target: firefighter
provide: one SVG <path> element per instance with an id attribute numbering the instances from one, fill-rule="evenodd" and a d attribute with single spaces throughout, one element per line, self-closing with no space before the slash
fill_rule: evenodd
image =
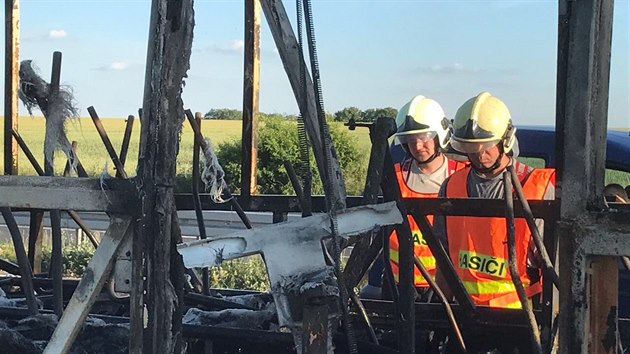
<path id="1" fill-rule="evenodd" d="M 485 91 L 463 103 L 457 112 L 453 124 L 453 133 L 450 143 L 452 148 L 467 155 L 470 162 L 469 167 L 456 172 L 445 181 L 440 190 L 439 196 L 450 198 L 469 198 L 502 199 L 504 195 L 503 172 L 509 165 L 513 165 L 528 200 L 554 200 L 555 171 L 551 169 L 534 169 L 516 160 L 514 151 L 516 143 L 515 131 L 508 108 L 501 100 Z M 441 216 L 435 219 L 435 232 L 443 243 L 462 282 L 476 305 L 500 308 L 522 308 L 508 270 L 507 235 L 505 217 L 493 217 Z M 527 294 L 530 298 L 542 290 L 540 279 L 541 258 L 525 220 L 517 217 L 515 224 L 517 267 Z M 536 223 L 541 236 L 543 232 L 543 221 L 538 219 Z M 444 285 L 442 277 L 438 273 L 438 283 Z"/>
<path id="2" fill-rule="evenodd" d="M 402 107 L 399 111 L 396 119 L 397 129 L 395 136 L 396 143 L 400 143 L 405 152 L 405 157 L 402 163 L 395 163 L 396 176 L 403 198 L 436 198 L 443 181 L 463 165 L 454 161 L 447 159 L 443 152 L 446 148 L 450 137 L 450 123 L 440 105 L 434 100 L 418 95 Z M 430 274 L 435 275 L 435 260 L 412 216 L 408 216 L 414 243 L 414 252 L 428 270 Z M 398 238 L 394 230 L 390 236 L 389 243 L 390 262 L 396 284 L 399 280 L 399 249 Z M 427 301 L 429 296 L 428 284 L 418 270 L 414 268 L 414 283 L 422 300 Z M 428 216 L 431 223 L 433 216 Z"/>

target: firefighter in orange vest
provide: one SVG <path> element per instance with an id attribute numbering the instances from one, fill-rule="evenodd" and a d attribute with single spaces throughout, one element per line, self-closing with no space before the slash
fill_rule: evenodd
<path id="1" fill-rule="evenodd" d="M 396 118 L 397 130 L 395 136 L 396 142 L 401 144 L 406 154 L 404 162 L 395 164 L 396 175 L 401 192 L 403 198 L 436 198 L 443 181 L 457 169 L 464 166 L 446 158 L 443 152 L 447 145 L 450 135 L 449 121 L 445 116 L 443 109 L 436 101 L 419 95 L 415 97 L 400 109 Z M 434 277 L 435 271 L 435 260 L 420 231 L 418 226 L 412 217 L 408 216 L 414 242 L 414 253 Z M 390 236 L 389 244 L 390 262 L 396 283 L 399 281 L 399 249 L 398 238 L 395 231 Z M 417 269 L 414 269 L 414 283 L 421 298 L 426 300 L 428 296 L 428 284 Z M 432 223 L 432 215 L 428 220 Z"/>
<path id="2" fill-rule="evenodd" d="M 554 200 L 555 174 L 553 169 L 534 169 L 515 160 L 517 147 L 515 131 L 508 108 L 502 101 L 487 92 L 483 92 L 464 103 L 457 111 L 453 124 L 453 133 L 450 143 L 452 148 L 469 156 L 470 166 L 455 173 L 446 180 L 440 190 L 440 196 L 450 198 L 471 198 L 500 199 L 504 198 L 503 172 L 509 165 L 513 165 L 521 182 L 525 196 L 529 200 Z M 522 308 L 510 275 L 508 267 L 507 233 L 505 217 L 493 217 L 441 216 L 435 219 L 435 231 L 447 250 L 457 273 L 473 301 L 478 305 L 501 308 Z M 525 219 L 517 218 L 515 223 L 517 266 L 521 279 L 529 298 L 542 290 L 540 280 L 540 255 L 535 246 Z M 536 220 L 541 235 L 543 230 L 542 220 Z M 442 277 L 438 273 L 438 283 L 444 284 Z"/>

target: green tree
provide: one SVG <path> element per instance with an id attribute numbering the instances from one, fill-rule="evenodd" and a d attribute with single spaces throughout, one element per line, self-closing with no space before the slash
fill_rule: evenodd
<path id="1" fill-rule="evenodd" d="M 355 107 L 348 107 L 336 112 L 334 115 L 334 120 L 336 121 L 347 122 L 351 119 L 355 119 L 357 121 L 361 120 L 361 115 L 362 117 L 363 113 L 359 108 Z"/>
<path id="2" fill-rule="evenodd" d="M 204 117 L 206 119 L 215 119 L 234 120 L 238 120 L 242 119 L 242 111 L 234 109 L 224 108 L 218 109 L 212 109 L 205 114 Z"/>
<path id="3" fill-rule="evenodd" d="M 283 164 L 284 159 L 290 161 L 295 170 L 299 170 L 302 165 L 299 154 L 297 130 L 295 122 L 275 117 L 261 120 L 258 143 L 257 180 L 259 194 L 295 194 Z M 330 130 L 333 142 L 346 184 L 348 195 L 357 195 L 362 192 L 366 170 L 366 154 L 360 154 L 358 146 L 340 124 L 330 124 Z M 240 139 L 218 145 L 217 156 L 224 170 L 231 191 L 239 191 L 241 160 L 241 144 Z M 311 151 L 310 168 L 313 173 L 313 194 L 323 194 L 323 189 L 317 171 L 314 158 Z"/>
<path id="4" fill-rule="evenodd" d="M 363 112 L 362 121 L 367 122 L 375 122 L 377 118 L 382 117 L 387 117 L 395 119 L 398 112 L 396 108 L 390 107 L 384 108 L 374 108 L 368 109 Z"/>

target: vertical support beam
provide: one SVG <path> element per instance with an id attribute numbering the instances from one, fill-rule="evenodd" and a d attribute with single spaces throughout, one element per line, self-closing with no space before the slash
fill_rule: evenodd
<path id="1" fill-rule="evenodd" d="M 52 239 L 52 248 L 50 270 L 53 280 L 53 307 L 56 315 L 60 318 L 63 312 L 63 284 L 62 251 L 61 218 L 59 210 L 50 210 L 50 216 Z M 50 91 L 48 98 L 48 103 L 58 99 L 60 80 L 62 57 L 62 52 L 55 51 L 53 55 Z M 46 176 L 54 176 L 54 151 L 47 151 L 45 147 L 56 145 L 47 143 L 48 139 L 54 139 L 48 133 L 51 129 L 48 127 L 54 123 L 47 119 L 46 122 L 47 131 L 45 141 L 44 158 L 44 171 Z"/>
<path id="2" fill-rule="evenodd" d="M 402 353 L 407 353 L 411 354 L 415 353 L 415 311 L 414 304 L 416 291 L 414 285 L 414 260 L 413 241 L 409 222 L 407 217 L 403 217 L 403 223 L 395 226 L 398 237 L 399 247 L 399 301 L 398 306 L 400 318 L 398 333 L 399 351 Z M 383 175 L 381 181 L 381 187 L 385 201 L 396 201 L 397 206 L 403 216 L 407 215 L 407 209 L 403 202 L 394 169 L 394 164 L 389 150 L 385 150 L 385 154 L 383 168 Z M 384 252 L 388 252 L 389 248 L 384 248 Z M 389 262 L 388 256 L 384 258 Z M 388 246 L 388 241 L 384 243 Z"/>
<path id="3" fill-rule="evenodd" d="M 558 290 L 551 281 L 547 281 L 543 278 L 542 308 L 541 321 L 541 342 L 543 346 L 543 352 L 548 353 L 557 352 L 558 348 L 557 335 L 557 326 L 559 307 L 558 298 L 559 294 Z M 545 220 L 544 229 L 544 243 L 547 250 L 554 265 L 554 270 L 559 274 L 558 249 L 558 236 L 555 232 L 555 218 L 553 221 L 549 220 Z"/>
<path id="4" fill-rule="evenodd" d="M 12 130 L 17 132 L 18 126 L 18 97 L 19 67 L 19 0 L 5 0 L 5 79 L 4 104 L 4 174 L 9 175 L 14 175 L 18 174 L 18 147 L 17 142 L 12 135 Z"/>
<path id="5" fill-rule="evenodd" d="M 200 140 L 197 134 L 194 135 L 193 152 L 192 186 L 192 195 L 199 233 L 199 239 L 207 239 L 205 223 L 203 217 L 203 211 L 199 194 L 199 184 L 201 183 L 200 172 Z M 202 268 L 202 278 L 203 294 L 210 295 L 209 272 L 207 267 Z M 201 112 L 195 112 L 195 119 L 200 130 L 201 126 L 202 116 Z"/>
<path id="6" fill-rule="evenodd" d="M 607 118 L 613 10 L 613 0 L 591 0 L 577 1 L 559 0 L 557 110 L 556 123 L 557 131 L 556 148 L 558 165 L 560 169 L 558 185 L 561 206 L 560 249 L 565 250 L 560 257 L 560 271 L 563 275 L 560 290 L 560 318 L 559 339 L 560 353 L 589 353 L 588 343 L 595 343 L 598 330 L 589 327 L 594 306 L 587 294 L 587 287 L 611 289 L 615 286 L 608 273 L 597 274 L 599 268 L 592 270 L 591 285 L 585 276 L 589 260 L 581 245 L 588 233 L 576 225 L 588 220 L 588 210 L 603 208 L 602 193 L 604 182 Z M 613 302 L 597 306 L 616 306 L 616 297 Z M 577 229 L 571 230 L 570 224 Z M 595 325 L 602 325 L 601 321 Z"/>
<path id="7" fill-rule="evenodd" d="M 559 264 L 560 278 L 559 300 L 560 304 L 559 341 L 559 353 L 566 354 L 586 353 L 586 339 L 588 335 L 588 321 L 586 285 L 587 258 L 580 246 L 582 236 L 577 228 L 570 223 L 560 222 L 557 228 L 557 233 L 560 241 L 559 246 L 563 251 Z"/>
<path id="8" fill-rule="evenodd" d="M 248 197 L 256 193 L 257 151 L 259 100 L 260 60 L 260 0 L 245 0 L 244 55 L 243 109 L 242 126 L 241 197 Z"/>
<path id="9" fill-rule="evenodd" d="M 28 257 L 32 270 L 33 274 L 38 274 L 42 272 L 41 266 L 42 260 L 43 226 L 43 219 L 44 213 L 40 211 L 30 211 L 29 238 Z"/>
<path id="10" fill-rule="evenodd" d="M 562 217 L 574 217 L 585 212 L 589 208 L 603 208 L 602 194 L 604 183 L 608 100 L 613 7 L 613 0 L 596 0 L 574 1 L 561 0 L 559 8 L 559 30 L 558 81 L 558 91 L 557 134 L 567 138 L 557 140 L 559 154 L 556 155 L 561 168 L 561 187 L 559 195 L 562 200 L 561 209 Z"/>
<path id="11" fill-rule="evenodd" d="M 130 309 L 129 354 L 143 354 L 143 346 L 144 317 L 145 313 L 144 298 L 145 283 L 144 274 L 144 239 L 141 233 L 141 225 L 138 223 L 134 223 L 134 237 L 132 241 L 132 271 L 131 278 Z"/>
<path id="12" fill-rule="evenodd" d="M 395 120 L 383 118 L 378 118 L 375 123 L 369 129 L 369 134 L 371 142 L 371 150 L 362 201 L 364 205 L 375 203 L 377 202 L 383 170 L 383 165 L 385 157 L 385 152 L 388 148 L 388 138 L 396 132 Z M 364 236 L 360 238 L 353 247 L 352 252 L 344 269 L 344 278 L 350 291 L 354 291 L 355 286 L 359 283 L 363 266 L 369 258 L 370 254 L 367 252 L 372 238 Z M 385 253 L 389 250 L 383 250 Z"/>
<path id="13" fill-rule="evenodd" d="M 171 277 L 171 271 L 180 271 L 171 267 L 172 232 L 171 227 L 174 203 L 173 192 L 178 148 L 178 139 L 184 112 L 181 94 L 183 87 L 183 80 L 189 68 L 194 24 L 192 0 L 171 1 L 165 0 L 152 0 L 142 113 L 141 138 L 138 173 L 142 199 L 142 237 L 145 243 L 144 247 L 147 284 L 146 300 L 148 320 L 143 347 L 143 353 L 172 353 L 181 345 L 182 335 L 175 322 L 181 322 L 179 307 L 183 305 L 176 293 Z"/>

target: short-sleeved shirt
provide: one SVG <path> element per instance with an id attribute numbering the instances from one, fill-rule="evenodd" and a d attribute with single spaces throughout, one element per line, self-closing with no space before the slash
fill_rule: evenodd
<path id="1" fill-rule="evenodd" d="M 449 176 L 449 166 L 448 159 L 445 157 L 443 162 L 440 167 L 430 174 L 426 174 L 420 170 L 418 163 L 415 159 L 406 160 L 403 164 L 402 173 L 407 187 L 415 192 L 425 194 L 437 194 L 444 180 Z"/>

